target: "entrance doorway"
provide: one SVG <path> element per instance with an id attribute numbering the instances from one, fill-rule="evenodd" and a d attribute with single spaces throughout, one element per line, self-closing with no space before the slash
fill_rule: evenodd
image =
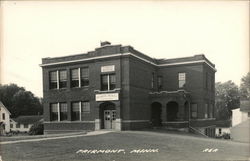
<path id="1" fill-rule="evenodd" d="M 116 110 L 104 110 L 104 129 L 115 129 L 116 112 Z"/>
<path id="2" fill-rule="evenodd" d="M 116 113 L 115 104 L 111 102 L 105 102 L 101 104 L 100 103 L 100 107 L 99 116 L 101 120 L 101 129 L 115 129 L 116 127 Z"/>
<path id="3" fill-rule="evenodd" d="M 178 103 L 173 101 L 172 101 L 168 103 L 167 104 L 167 121 L 176 121 L 177 119 L 178 107 Z"/>
<path id="4" fill-rule="evenodd" d="M 162 121 L 161 119 L 162 105 L 159 103 L 157 102 L 155 102 L 151 104 L 151 117 L 152 125 L 156 127 L 157 126 L 161 126 Z"/>

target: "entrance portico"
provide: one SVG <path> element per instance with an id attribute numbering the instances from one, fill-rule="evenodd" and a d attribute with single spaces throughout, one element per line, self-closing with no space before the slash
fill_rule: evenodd
<path id="1" fill-rule="evenodd" d="M 161 108 L 161 122 L 163 126 L 172 127 L 181 126 L 185 127 L 188 125 L 189 117 L 189 108 L 191 100 L 189 93 L 183 90 L 180 90 L 176 91 L 169 91 L 153 92 L 149 94 L 152 102 L 151 107 L 152 108 L 151 113 L 152 114 L 153 113 L 153 109 L 154 107 L 152 105 L 158 103 Z"/>

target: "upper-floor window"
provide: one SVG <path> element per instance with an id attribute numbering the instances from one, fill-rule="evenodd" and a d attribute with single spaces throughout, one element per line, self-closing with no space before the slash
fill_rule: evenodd
<path id="1" fill-rule="evenodd" d="M 10 124 L 10 128 L 13 128 L 13 124 Z"/>
<path id="2" fill-rule="evenodd" d="M 49 74 L 49 81 L 50 81 L 49 85 L 50 89 L 57 89 L 57 84 L 58 86 L 57 80 L 58 76 L 57 78 L 57 71 L 51 71 Z"/>
<path id="3" fill-rule="evenodd" d="M 2 120 L 5 120 L 5 113 L 2 113 Z"/>
<path id="4" fill-rule="evenodd" d="M 197 104 L 193 103 L 195 104 L 191 104 L 191 118 L 197 118 L 197 114 L 198 108 Z"/>
<path id="5" fill-rule="evenodd" d="M 114 90 L 116 86 L 116 78 L 115 74 L 104 74 L 102 75 L 101 76 L 101 90 L 103 91 L 110 90 Z"/>
<path id="6" fill-rule="evenodd" d="M 155 75 L 153 71 L 151 78 L 151 87 L 153 90 L 154 87 L 154 83 L 155 85 L 154 80 L 154 75 Z"/>
<path id="7" fill-rule="evenodd" d="M 59 73 L 59 88 L 66 88 L 67 86 L 67 71 L 65 70 L 60 70 Z"/>
<path id="8" fill-rule="evenodd" d="M 75 69 L 71 69 L 71 87 L 79 87 L 79 83 L 80 85 L 79 81 L 80 83 L 79 78 L 79 68 Z"/>
<path id="9" fill-rule="evenodd" d="M 66 88 L 67 86 L 67 71 L 65 70 L 61 70 L 59 71 L 51 71 L 49 74 L 49 88 L 52 89 Z"/>
<path id="10" fill-rule="evenodd" d="M 81 85 L 82 87 L 89 86 L 89 68 L 80 68 L 81 72 Z"/>
<path id="11" fill-rule="evenodd" d="M 20 128 L 20 124 L 18 122 L 16 125 L 16 128 Z"/>
<path id="12" fill-rule="evenodd" d="M 204 118 L 208 118 L 208 104 L 206 103 L 204 107 Z"/>
<path id="13" fill-rule="evenodd" d="M 180 73 L 178 74 L 179 88 L 183 88 L 185 86 L 186 80 L 186 73 Z"/>
<path id="14" fill-rule="evenodd" d="M 71 87 L 84 87 L 89 85 L 89 68 L 85 67 L 87 68 L 82 68 L 72 69 L 71 72 Z"/>
<path id="15" fill-rule="evenodd" d="M 158 88 L 159 90 L 162 89 L 163 86 L 162 81 L 163 83 L 162 79 L 162 76 L 158 76 L 157 79 Z"/>

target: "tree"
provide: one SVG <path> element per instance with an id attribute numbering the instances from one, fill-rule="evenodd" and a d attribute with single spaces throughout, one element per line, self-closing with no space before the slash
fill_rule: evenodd
<path id="1" fill-rule="evenodd" d="M 238 86 L 230 80 L 224 83 L 218 82 L 215 84 L 216 92 L 215 91 L 216 102 L 216 106 L 217 112 L 216 110 L 217 115 L 216 118 L 220 120 L 223 120 L 230 119 L 232 113 L 231 110 L 234 109 L 239 108 L 240 104 L 240 96 Z"/>
<path id="2" fill-rule="evenodd" d="M 38 113 L 42 114 L 42 105 L 38 97 L 35 97 L 33 93 L 29 91 L 26 91 L 23 87 L 19 87 L 15 84 L 11 84 L 7 85 L 0 85 L 0 99 L 3 103 L 8 109 L 11 113 L 11 116 L 15 118 L 16 117 L 20 115 L 37 115 Z"/>
<path id="3" fill-rule="evenodd" d="M 249 100 L 250 98 L 250 72 L 248 72 L 248 74 L 241 79 L 240 91 L 240 95 L 241 99 L 245 99 Z"/>

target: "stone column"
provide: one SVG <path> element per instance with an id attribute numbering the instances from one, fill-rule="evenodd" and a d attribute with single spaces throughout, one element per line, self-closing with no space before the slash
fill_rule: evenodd
<path id="1" fill-rule="evenodd" d="M 167 109 L 166 104 L 162 104 L 161 118 L 162 122 L 166 122 L 167 120 L 167 113 L 166 115 Z"/>
<path id="2" fill-rule="evenodd" d="M 179 101 L 178 104 L 178 120 L 182 120 L 181 121 L 185 120 L 185 106 L 183 101 Z"/>
<path id="3" fill-rule="evenodd" d="M 115 103 L 116 113 L 115 128 L 115 130 L 119 130 L 120 131 L 122 127 L 120 126 L 122 126 L 121 123 L 122 122 L 121 115 L 120 101 L 116 101 Z"/>

